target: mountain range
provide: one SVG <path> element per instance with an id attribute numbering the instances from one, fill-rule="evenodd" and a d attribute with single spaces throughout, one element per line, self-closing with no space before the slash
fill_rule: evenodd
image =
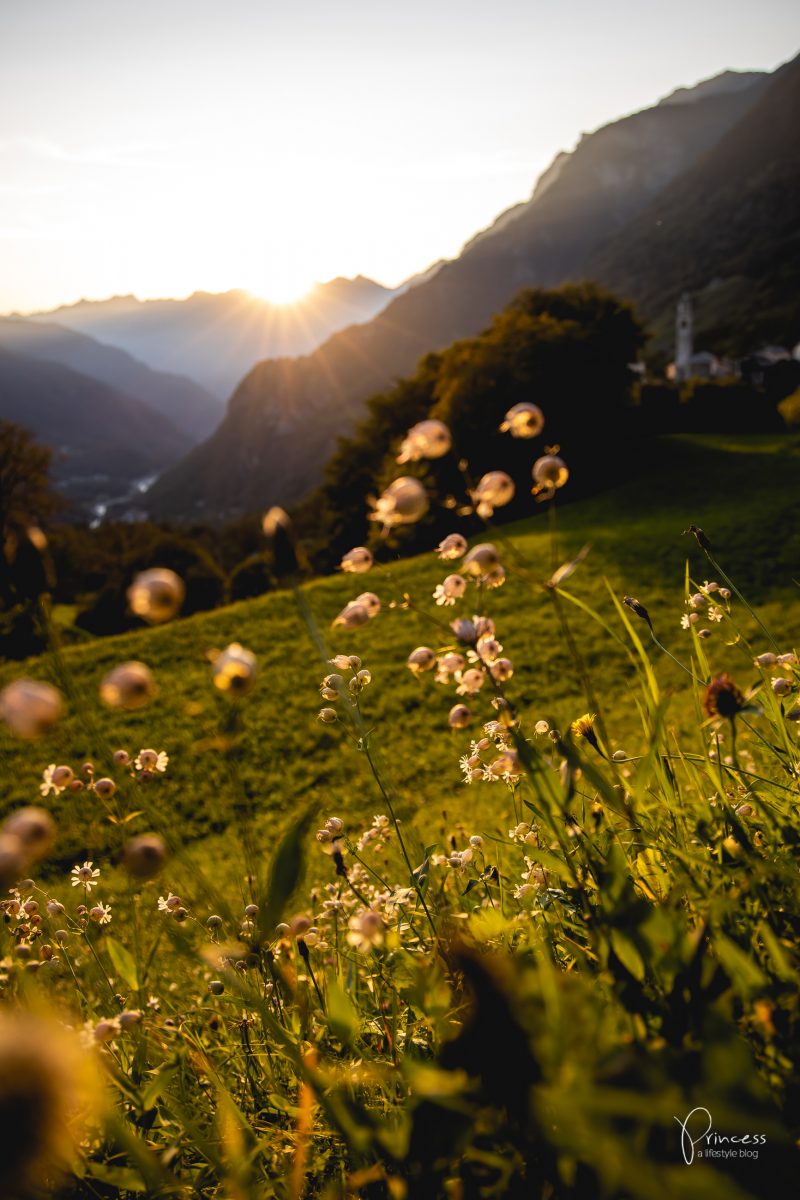
<path id="1" fill-rule="evenodd" d="M 155 475 L 188 451 L 193 440 L 145 402 L 107 383 L 59 363 L 9 351 L 0 344 L 0 418 L 19 423 L 54 450 L 54 478 L 75 508 L 83 512 L 128 493 L 138 480 Z"/>
<path id="2" fill-rule="evenodd" d="M 506 212 L 465 246 L 461 254 L 388 304 L 371 320 L 336 333 L 309 355 L 258 362 L 235 389 L 218 430 L 160 478 L 146 496 L 146 505 L 157 516 L 218 519 L 273 503 L 292 504 L 314 488 L 339 435 L 348 433 L 364 412 L 366 399 L 412 371 L 421 356 L 479 331 L 521 289 L 593 278 L 633 300 L 656 335 L 656 351 L 667 352 L 677 296 L 687 288 L 698 293 L 699 326 L 718 339 L 712 349 L 751 348 L 755 338 L 798 340 L 797 197 L 800 193 L 800 157 L 796 118 L 800 63 L 797 58 L 771 74 L 726 72 L 691 89 L 679 89 L 658 104 L 585 135 L 572 153 L 560 154 L 540 178 L 529 201 Z M 755 314 L 750 300 L 757 295 L 760 307 Z"/>
<path id="3" fill-rule="evenodd" d="M 413 279 L 394 291 L 360 275 L 353 279 L 339 278 L 314 286 L 308 294 L 293 304 L 277 305 L 237 289 L 222 293 L 196 292 L 185 300 L 140 300 L 133 296 L 120 296 L 104 301 L 83 301 L 32 316 L 34 320 L 45 320 L 118 347 L 158 370 L 187 376 L 223 402 L 254 363 L 262 359 L 307 354 L 338 329 L 371 319 L 396 296 L 414 284 Z"/>

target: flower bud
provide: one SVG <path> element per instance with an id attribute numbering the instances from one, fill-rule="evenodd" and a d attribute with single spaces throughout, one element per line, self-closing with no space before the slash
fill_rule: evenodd
<path id="1" fill-rule="evenodd" d="M 370 519 L 380 521 L 387 530 L 396 525 L 413 524 L 422 518 L 428 510 L 429 503 L 426 491 L 420 481 L 412 477 L 400 477 L 392 482 L 377 500 L 373 502 L 373 511 L 370 515 Z"/>
<path id="2" fill-rule="evenodd" d="M 457 704 L 451 708 L 448 717 L 448 721 L 451 728 L 456 729 L 466 728 L 472 722 L 472 714 L 470 709 L 464 704 Z"/>
<path id="3" fill-rule="evenodd" d="M 345 572 L 350 573 L 364 573 L 370 570 L 373 565 L 374 560 L 371 551 L 366 547 L 362 546 L 358 546 L 347 552 L 342 558 L 340 562 L 340 569 Z"/>
<path id="4" fill-rule="evenodd" d="M 174 617 L 182 605 L 185 595 L 185 587 L 179 576 L 172 570 L 165 568 L 151 568 L 138 574 L 128 589 L 127 596 L 130 609 L 135 615 L 152 624 L 162 623 Z"/>
<path id="5" fill-rule="evenodd" d="M 166 844 L 160 836 L 155 834 L 143 834 L 130 839 L 125 845 L 123 852 L 123 866 L 134 879 L 147 880 L 154 878 L 162 869 L 168 856 Z"/>
<path id="6" fill-rule="evenodd" d="M 499 427 L 501 432 L 509 432 L 512 437 L 529 439 L 538 436 L 544 427 L 544 416 L 541 409 L 533 403 L 522 402 L 515 405 L 507 412 L 504 420 Z"/>
<path id="7" fill-rule="evenodd" d="M 426 459 L 439 459 L 450 450 L 452 443 L 450 431 L 444 423 L 435 419 L 429 419 L 418 423 L 410 429 L 402 443 L 397 460 L 398 464 Z"/>
<path id="8" fill-rule="evenodd" d="M 49 684 L 24 678 L 15 680 L 0 691 L 0 717 L 16 737 L 31 739 L 40 737 L 52 729 L 61 715 L 63 706 L 62 698 L 58 690 Z"/>
<path id="9" fill-rule="evenodd" d="M 212 676 L 214 684 L 219 690 L 227 694 L 233 699 L 249 694 L 255 686 L 257 671 L 256 656 L 238 643 L 232 643 L 214 658 L 212 665 Z"/>
<path id="10" fill-rule="evenodd" d="M 407 660 L 407 666 L 415 675 L 431 669 L 436 665 L 436 653 L 431 649 L 424 646 L 419 646 L 409 656 Z"/>
<path id="11" fill-rule="evenodd" d="M 156 686 L 151 672 L 145 664 L 137 661 L 130 661 L 117 666 L 104 677 L 100 690 L 101 700 L 111 707 L 117 707 L 129 710 L 135 710 L 146 706 L 156 694 Z"/>

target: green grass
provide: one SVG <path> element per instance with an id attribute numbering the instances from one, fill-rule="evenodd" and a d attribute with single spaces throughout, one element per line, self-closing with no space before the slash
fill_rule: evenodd
<path id="1" fill-rule="evenodd" d="M 243 867 L 236 850 L 243 821 L 259 829 L 263 847 L 299 808 L 314 803 L 323 815 L 369 816 L 385 810 L 366 765 L 340 725 L 324 726 L 317 719 L 322 666 L 290 592 L 280 592 L 169 625 L 67 648 L 60 661 L 53 655 L 2 670 L 3 681 L 20 674 L 49 678 L 71 690 L 68 714 L 52 737 L 31 746 L 0 732 L 4 776 L 3 809 L 37 801 L 40 772 L 49 763 L 94 761 L 99 774 L 113 774 L 109 757 L 115 748 L 163 747 L 171 754 L 169 773 L 123 801 L 126 810 L 144 809 L 128 829 L 160 828 L 176 850 L 195 845 L 187 859 L 240 877 Z M 714 575 L 694 539 L 681 533 L 692 522 L 704 528 L 717 547 L 718 559 L 748 597 L 756 600 L 786 649 L 800 640 L 800 606 L 794 579 L 800 559 L 800 436 L 667 438 L 653 443 L 636 481 L 615 487 L 615 464 L 609 460 L 608 492 L 561 508 L 557 517 L 558 558 L 564 560 L 588 542 L 590 553 L 566 587 L 618 623 L 603 577 L 617 597 L 631 592 L 647 605 L 661 639 L 688 659 L 687 635 L 678 628 L 686 557 L 698 582 Z M 454 609 L 436 609 L 429 593 L 448 570 L 430 553 L 357 577 L 322 578 L 303 591 L 331 651 L 359 654 L 375 680 L 364 696 L 365 711 L 378 728 L 378 751 L 399 796 L 399 813 L 409 823 L 422 808 L 426 833 L 487 824 L 504 832 L 510 815 L 505 788 L 463 787 L 457 763 L 474 731 L 451 734 L 451 752 L 442 754 L 440 733 L 455 697 L 428 675 L 415 680 L 403 664 L 417 644 L 445 645 L 447 620 L 476 610 L 473 593 Z M 589 707 L 544 582 L 550 573 L 552 549 L 547 517 L 539 514 L 487 537 L 509 539 L 529 565 L 523 578 L 506 552 L 509 580 L 480 606 L 496 619 L 500 639 L 517 669 L 508 689 L 525 719 L 545 717 L 562 727 Z M 628 693 L 633 671 L 626 653 L 578 609 L 567 605 L 572 632 L 594 678 L 613 744 L 634 754 L 641 739 L 635 706 Z M 120 836 L 91 793 L 65 794 L 48 802 L 60 826 L 54 863 L 62 866 L 115 849 Z M 238 640 L 257 654 L 260 672 L 256 692 L 242 704 L 232 733 L 230 707 L 212 686 L 206 651 Z M 140 658 L 153 668 L 160 694 L 150 707 L 133 715 L 101 708 L 95 701 L 100 680 L 115 663 Z M 690 680 L 652 647 L 661 678 L 673 687 L 668 720 L 684 732 L 696 724 Z M 364 630 L 346 634 L 329 629 L 331 620 L 347 600 L 365 588 L 378 592 L 384 611 Z M 754 677 L 746 648 L 725 645 L 724 627 L 704 644 L 714 671 L 730 670 L 744 687 Z M 485 720 L 493 716 L 487 695 L 475 707 Z M 388 607 L 411 595 L 414 610 Z M 135 786 L 116 772 L 121 791 Z"/>

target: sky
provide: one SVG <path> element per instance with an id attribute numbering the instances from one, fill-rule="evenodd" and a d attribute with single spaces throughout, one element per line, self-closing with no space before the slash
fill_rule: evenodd
<path id="1" fill-rule="evenodd" d="M 455 256 L 464 242 L 506 208 L 530 195 L 536 178 L 559 151 L 572 149 L 581 135 L 724 69 L 773 69 L 800 50 L 800 7 L 795 0 L 602 0 L 264 0 L 36 0 L 35 4 L 0 0 L 0 312 L 40 310 L 86 298 L 132 293 L 142 298 L 242 288 L 279 303 L 297 297 L 316 281 L 362 273 L 392 287 L 441 257 Z"/>

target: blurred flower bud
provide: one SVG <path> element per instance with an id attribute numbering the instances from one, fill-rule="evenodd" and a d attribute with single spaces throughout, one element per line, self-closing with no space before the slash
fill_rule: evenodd
<path id="1" fill-rule="evenodd" d="M 436 665 L 436 655 L 433 650 L 425 646 L 421 646 L 412 651 L 407 660 L 407 666 L 415 675 L 431 669 Z"/>
<path id="2" fill-rule="evenodd" d="M 381 607 L 381 601 L 375 593 L 365 592 L 356 597 L 354 604 L 360 605 L 366 609 L 370 619 L 374 618 L 380 611 Z"/>
<path id="3" fill-rule="evenodd" d="M 340 569 L 345 572 L 350 573 L 363 573 L 369 571 L 373 564 L 373 556 L 370 550 L 363 546 L 358 546 L 347 552 L 342 558 L 340 564 Z"/>
<path id="4" fill-rule="evenodd" d="M 135 710 L 146 706 L 156 694 L 156 685 L 151 672 L 145 664 L 137 661 L 129 661 L 115 667 L 103 679 L 100 690 L 101 699 L 111 707 L 117 707 L 129 710 Z"/>
<path id="5" fill-rule="evenodd" d="M 354 601 L 347 604 L 336 617 L 332 623 L 334 627 L 341 626 L 347 629 L 352 629 L 359 628 L 369 623 L 370 615 L 367 607 L 363 604 Z"/>
<path id="6" fill-rule="evenodd" d="M 544 416 L 541 409 L 533 403 L 522 402 L 515 405 L 507 412 L 504 420 L 499 427 L 501 432 L 510 432 L 513 438 L 532 438 L 538 436 L 544 427 Z"/>
<path id="7" fill-rule="evenodd" d="M 183 582 L 175 572 L 166 568 L 152 568 L 137 574 L 127 592 L 128 603 L 132 612 L 151 624 L 161 623 L 170 620 L 179 610 L 185 598 L 185 588 Z"/>
<path id="8" fill-rule="evenodd" d="M 515 483 L 505 471 L 492 471 L 483 476 L 471 493 L 478 515 L 485 519 L 491 518 L 495 508 L 505 506 L 513 499 L 515 492 Z"/>
<path id="9" fill-rule="evenodd" d="M 131 839 L 125 844 L 123 852 L 123 866 L 134 879 L 147 880 L 154 878 L 162 869 L 168 856 L 166 844 L 160 836 L 155 834 L 142 834 Z"/>
<path id="10" fill-rule="evenodd" d="M 249 694 L 255 685 L 257 672 L 257 662 L 254 654 L 237 643 L 232 643 L 215 657 L 212 664 L 212 674 L 214 685 L 233 699 Z"/>
<path id="11" fill-rule="evenodd" d="M 562 487 L 567 483 L 569 476 L 569 471 L 563 459 L 554 454 L 548 454 L 537 459 L 533 466 L 532 473 L 535 484 L 534 493 L 540 492 L 550 494 Z"/>
<path id="12" fill-rule="evenodd" d="M 410 429 L 402 443 L 397 460 L 398 464 L 426 459 L 438 459 L 450 450 L 452 443 L 450 431 L 444 423 L 435 419 L 429 419 L 418 423 Z"/>
<path id="13" fill-rule="evenodd" d="M 490 543 L 483 543 L 475 546 L 466 556 L 463 563 L 463 570 L 470 575 L 477 577 L 485 575 L 499 565 L 500 561 L 499 554 L 496 547 Z"/>
<path id="14" fill-rule="evenodd" d="M 110 799 L 116 791 L 116 784 L 112 779 L 105 777 L 96 781 L 94 785 L 94 789 L 97 795 L 104 799 Z"/>
<path id="15" fill-rule="evenodd" d="M 52 845 L 55 837 L 55 825 L 49 813 L 40 807 L 27 806 L 14 811 L 6 818 L 2 828 L 3 833 L 17 838 L 21 844 L 29 862 L 36 862 L 45 855 Z"/>
<path id="16" fill-rule="evenodd" d="M 472 722 L 472 714 L 470 709 L 464 704 L 457 704 L 449 711 L 448 721 L 451 728 L 458 729 L 467 727 Z"/>
<path id="17" fill-rule="evenodd" d="M 436 551 L 440 559 L 445 560 L 455 559 L 463 556 L 467 550 L 467 541 L 461 534 L 453 533 L 444 538 L 440 543 Z"/>
<path id="18" fill-rule="evenodd" d="M 17 737 L 32 739 L 40 737 L 52 729 L 61 715 L 63 706 L 62 698 L 57 689 L 49 684 L 24 678 L 15 680 L 0 691 L 0 717 Z"/>
<path id="19" fill-rule="evenodd" d="M 370 515 L 370 519 L 380 521 L 387 530 L 396 525 L 411 524 L 421 519 L 428 512 L 429 503 L 426 491 L 420 481 L 412 477 L 400 477 L 392 482 L 377 500 L 373 502 L 373 511 Z"/>

